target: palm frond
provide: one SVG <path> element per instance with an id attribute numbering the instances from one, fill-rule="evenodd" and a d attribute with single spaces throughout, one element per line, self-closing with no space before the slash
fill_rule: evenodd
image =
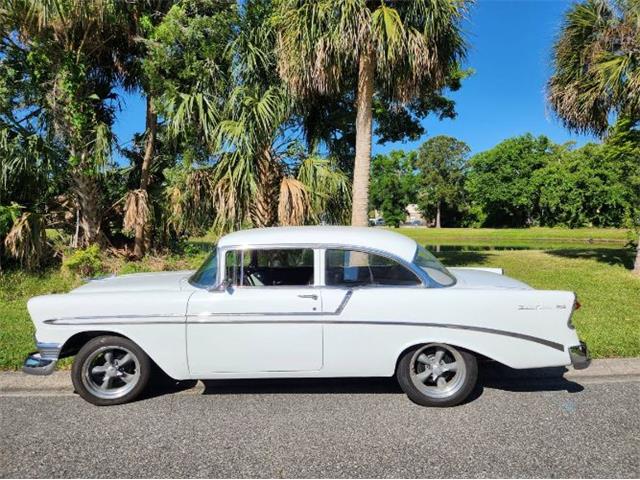
<path id="1" fill-rule="evenodd" d="M 284 177 L 281 182 L 278 206 L 278 220 L 280 225 L 286 226 L 303 225 L 309 213 L 309 194 L 305 185 L 297 179 L 289 177 Z"/>
<path id="2" fill-rule="evenodd" d="M 149 198 L 146 190 L 136 189 L 128 192 L 125 200 L 124 211 L 123 229 L 125 233 L 135 233 L 136 228 L 145 225 L 150 221 L 151 213 L 149 206 Z"/>
<path id="3" fill-rule="evenodd" d="M 4 243 L 8 254 L 19 261 L 22 265 L 29 269 L 34 268 L 39 265 L 42 259 L 46 245 L 46 237 L 43 216 L 29 212 L 24 212 L 20 217 L 16 219 L 12 227 L 4 240 Z"/>
<path id="4" fill-rule="evenodd" d="M 638 33 L 640 22 L 640 5 L 639 1 L 587 0 L 571 7 L 566 15 L 553 51 L 554 73 L 547 84 L 547 97 L 551 107 L 567 128 L 581 132 L 589 132 L 601 135 L 607 131 L 611 114 L 621 114 L 640 119 L 640 67 L 640 37 Z"/>
<path id="5" fill-rule="evenodd" d="M 362 0 L 318 0 L 310 1 L 282 0 L 278 5 L 274 23 L 278 33 L 276 45 L 279 72 L 295 96 L 307 98 L 316 94 L 324 95 L 331 94 L 340 89 L 342 83 L 349 75 L 353 75 L 361 55 L 373 48 L 378 81 L 391 96 L 404 103 L 422 89 L 442 88 L 449 72 L 456 69 L 466 52 L 461 27 L 470 0 L 413 0 L 409 2 L 370 2 Z"/>
<path id="6" fill-rule="evenodd" d="M 342 224 L 348 223 L 351 207 L 351 183 L 348 175 L 339 169 L 332 160 L 316 156 L 307 157 L 300 165 L 297 174 L 297 179 L 306 186 L 309 196 L 309 205 L 308 220 L 317 223 Z"/>

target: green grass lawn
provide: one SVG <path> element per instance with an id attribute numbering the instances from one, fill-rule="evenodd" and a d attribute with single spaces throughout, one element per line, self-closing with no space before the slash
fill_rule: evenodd
<path id="1" fill-rule="evenodd" d="M 446 234 L 434 229 L 405 228 L 400 231 L 426 245 L 472 245 L 481 240 L 482 248 L 467 250 L 443 250 L 436 253 L 446 265 L 504 267 L 506 275 L 522 280 L 537 288 L 576 291 L 583 307 L 575 313 L 575 321 L 580 337 L 588 343 L 594 357 L 640 356 L 640 279 L 630 273 L 635 251 L 624 247 L 627 238 L 624 230 L 574 230 L 543 229 L 519 230 L 442 229 Z M 29 274 L 22 272 L 11 272 L 0 275 L 0 369 L 19 369 L 25 356 L 33 349 L 33 328 L 26 310 L 26 301 L 33 295 L 67 291 L 79 282 L 54 270 L 39 274 Z M 113 270 L 128 272 L 170 269 L 192 268 L 200 262 L 205 253 L 200 252 L 183 259 L 151 259 L 140 263 L 119 265 Z M 513 245 L 515 240 L 518 247 L 527 249 L 501 250 L 486 250 L 487 245 Z M 553 241 L 554 248 L 540 247 L 539 238 Z M 586 243 L 589 238 L 609 241 L 606 243 Z M 453 236 L 453 241 L 447 243 L 442 240 Z M 501 237 L 495 232 L 503 232 L 507 238 Z M 568 237 L 568 232 L 577 233 L 572 237 Z"/>
<path id="2" fill-rule="evenodd" d="M 560 228 L 538 227 L 515 229 L 468 228 L 427 228 L 403 227 L 394 230 L 409 236 L 422 243 L 435 243 L 439 241 L 456 242 L 463 244 L 478 242 L 510 243 L 515 244 L 525 242 L 529 243 L 534 242 L 577 243 L 589 244 L 591 242 L 611 242 L 624 245 L 629 239 L 628 231 L 623 229 L 607 228 L 588 228 L 566 229 Z"/>

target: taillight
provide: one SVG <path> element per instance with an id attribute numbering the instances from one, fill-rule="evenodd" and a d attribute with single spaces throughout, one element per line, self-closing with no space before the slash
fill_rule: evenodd
<path id="1" fill-rule="evenodd" d="M 573 309 L 571 313 L 570 314 L 567 324 L 570 329 L 575 329 L 575 327 L 572 322 L 572 319 L 573 313 L 581 307 L 581 304 L 576 297 L 574 301 Z"/>

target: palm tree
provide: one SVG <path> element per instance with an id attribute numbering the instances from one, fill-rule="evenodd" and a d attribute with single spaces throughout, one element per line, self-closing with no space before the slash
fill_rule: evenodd
<path id="1" fill-rule="evenodd" d="M 343 223 L 345 210 L 350 207 L 349 181 L 346 175 L 330 160 L 296 151 L 297 141 L 288 139 L 285 131 L 290 113 L 290 102 L 284 89 L 275 86 L 262 91 L 258 88 L 240 86 L 234 89 L 221 120 L 215 128 L 216 151 L 220 152 L 218 161 L 212 171 L 213 195 L 216 199 L 216 230 L 222 231 L 238 227 L 248 220 L 255 227 L 265 227 L 277 225 L 298 225 L 310 222 Z"/>
<path id="2" fill-rule="evenodd" d="M 580 132 L 589 132 L 601 136 L 606 135 L 611 118 L 626 119 L 634 123 L 640 122 L 640 0 L 588 0 L 571 7 L 565 16 L 559 37 L 554 46 L 553 56 L 554 72 L 548 83 L 548 102 L 567 128 Z M 640 239 L 633 272 L 640 275 Z"/>
<path id="3" fill-rule="evenodd" d="M 368 195 L 372 132 L 372 101 L 375 94 L 385 95 L 400 104 L 407 103 L 422 91 L 442 87 L 448 75 L 457 68 L 465 53 L 465 44 L 461 33 L 460 24 L 469 2 L 465 0 L 424 0 L 402 1 L 366 0 L 281 0 L 277 3 L 274 21 L 277 32 L 277 48 L 279 73 L 295 96 L 304 99 L 343 91 L 349 79 L 356 78 L 356 131 L 353 194 L 352 225 L 368 225 Z"/>
<path id="4" fill-rule="evenodd" d="M 42 102 L 37 106 L 41 112 L 42 128 L 48 130 L 54 138 L 66 148 L 73 192 L 78 208 L 78 225 L 82 232 L 82 243 L 90 244 L 101 240 L 100 190 L 97 178 L 109 159 L 113 140 L 111 129 L 114 116 L 112 87 L 123 79 L 128 64 L 133 40 L 130 35 L 132 18 L 129 3 L 113 0 L 6 0 L 0 8 L 0 24 L 4 38 L 16 38 L 14 44 L 25 50 L 36 65 L 30 73 L 42 94 Z"/>
<path id="5" fill-rule="evenodd" d="M 178 178 L 171 190 L 171 211 L 185 213 L 184 202 L 194 198 L 193 204 L 215 215 L 214 230 L 221 232 L 240 227 L 248 223 L 255 227 L 298 224 L 316 221 L 331 222 L 344 219 L 342 213 L 350 201 L 350 195 L 344 195 L 349 181 L 333 162 L 296 152 L 296 143 L 287 132 L 295 122 L 296 105 L 278 75 L 274 53 L 275 35 L 268 22 L 272 14 L 272 3 L 267 0 L 253 0 L 242 3 L 236 36 L 228 46 L 227 53 L 233 61 L 228 75 L 231 81 L 223 102 L 215 101 L 221 94 L 207 90 L 212 81 L 168 99 L 166 110 L 171 129 L 176 137 L 183 136 L 193 129 L 198 131 L 207 151 L 209 164 Z M 178 220 L 180 215 L 172 214 L 171 218 Z"/>

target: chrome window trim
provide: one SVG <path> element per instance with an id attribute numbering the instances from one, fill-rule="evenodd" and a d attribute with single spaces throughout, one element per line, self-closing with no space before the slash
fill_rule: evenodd
<path id="1" fill-rule="evenodd" d="M 394 261 L 407 269 L 416 276 L 420 283 L 421 284 L 409 285 L 388 285 L 382 284 L 348 285 L 326 285 L 326 278 L 322 279 L 326 288 L 347 288 L 351 289 L 376 288 L 419 288 L 428 287 L 430 279 L 426 280 L 422 274 L 426 272 L 416 270 L 416 266 L 390 253 L 373 249 L 366 249 L 359 247 L 328 247 L 324 249 L 324 253 L 322 269 L 325 274 L 326 272 L 326 254 L 327 250 L 347 250 L 376 255 Z"/>
<path id="2" fill-rule="evenodd" d="M 417 276 L 421 283 L 420 285 L 396 285 L 373 285 L 356 287 L 354 286 L 345 286 L 342 288 L 448 288 L 435 283 L 424 271 L 417 266 L 389 252 L 360 245 L 353 244 L 307 243 L 291 243 L 275 244 L 255 244 L 229 245 L 222 247 L 218 247 L 218 256 L 219 262 L 226 256 L 226 252 L 230 250 L 269 249 L 304 249 L 323 250 L 319 258 L 314 255 L 314 268 L 319 268 L 323 273 L 326 262 L 325 257 L 326 250 L 333 249 L 350 250 L 354 250 L 381 256 L 398 262 Z M 327 286 L 322 272 L 320 285 L 312 285 L 315 287 L 325 287 L 332 288 L 335 286 Z M 213 289 L 220 285 L 225 277 L 220 277 L 217 284 Z M 218 269 L 219 273 L 224 272 L 224 262 Z M 266 288 L 258 286 L 259 287 L 243 287 L 246 288 Z M 310 286 L 298 286 L 295 288 L 302 288 Z M 283 288 L 270 286 L 269 288 Z M 315 264 L 319 261 L 319 265 Z"/>
<path id="3" fill-rule="evenodd" d="M 416 266 L 419 270 L 423 272 L 428 279 L 429 283 L 429 288 L 449 288 L 455 286 L 458 282 L 457 277 L 450 272 L 447 268 L 442 265 L 450 276 L 453 278 L 453 283 L 447 285 L 443 285 L 431 278 L 423 269 L 423 268 L 414 263 L 419 253 L 419 249 L 420 245 L 417 244 L 412 260 L 412 265 Z M 427 249 L 423 247 L 423 249 L 430 253 Z"/>
<path id="4" fill-rule="evenodd" d="M 283 289 L 285 288 L 296 289 L 317 288 L 321 286 L 315 283 L 317 279 L 317 262 L 319 262 L 318 256 L 316 252 L 319 248 L 310 243 L 304 246 L 292 245 L 258 245 L 248 244 L 246 245 L 230 246 L 218 248 L 218 260 L 219 264 L 217 284 L 209 288 L 210 291 L 221 291 L 219 287 L 225 279 L 226 271 L 226 254 L 230 251 L 241 251 L 241 277 L 242 279 L 244 267 L 243 263 L 244 259 L 244 252 L 247 250 L 282 250 L 286 249 L 290 250 L 303 249 L 313 250 L 313 274 L 314 284 L 308 285 L 284 285 L 280 286 L 268 285 L 246 286 L 247 285 L 232 285 L 233 289 L 240 289 L 244 288 L 253 289 L 265 289 L 272 288 Z"/>

